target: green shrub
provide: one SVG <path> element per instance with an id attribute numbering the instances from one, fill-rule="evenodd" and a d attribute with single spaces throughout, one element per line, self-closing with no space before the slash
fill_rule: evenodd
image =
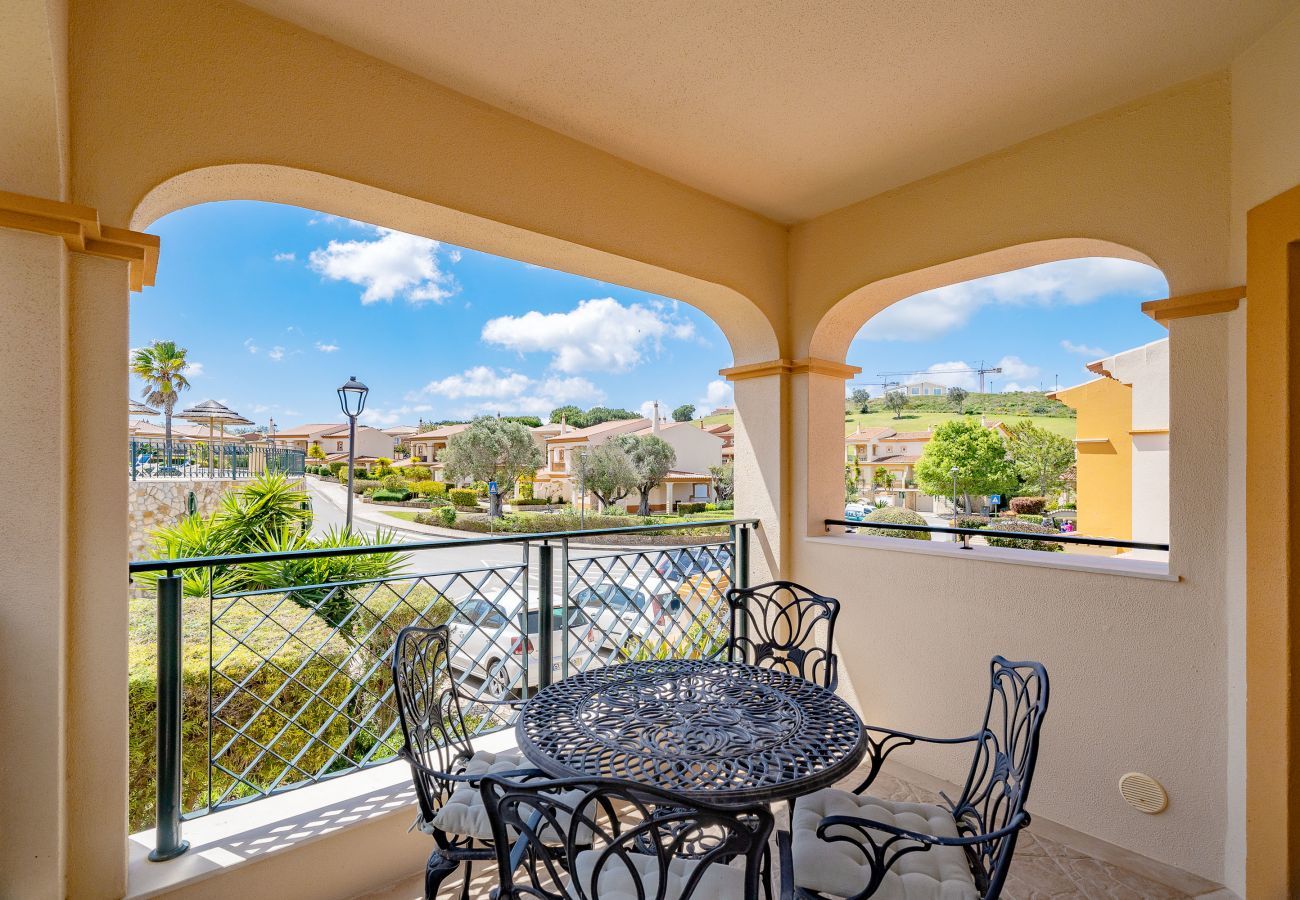
<path id="1" fill-rule="evenodd" d="M 1017 515 L 1031 514 L 1040 515 L 1044 512 L 1047 501 L 1046 497 L 1037 497 L 1028 496 L 1024 497 L 1015 497 L 1010 500 L 1010 508 L 1013 513 Z"/>
<path id="2" fill-rule="evenodd" d="M 1023 514 L 1015 518 L 1021 521 L 1036 524 L 1042 524 L 1044 516 L 1040 515 Z"/>
<path id="3" fill-rule="evenodd" d="M 990 536 L 986 538 L 989 545 L 995 547 L 1053 552 L 1062 552 L 1065 548 L 1059 543 L 1027 539 L 1001 538 Z M 991 526 L 992 530 L 1031 534 L 1058 534 L 1055 529 L 1040 524 L 1014 519 L 997 521 Z"/>
<path id="4" fill-rule="evenodd" d="M 519 489 L 520 498 L 528 500 L 534 499 L 534 483 L 530 480 L 524 480 L 520 482 Z"/>
<path id="5" fill-rule="evenodd" d="M 439 483 L 429 479 L 412 482 L 408 487 L 420 496 L 428 497 L 437 493 L 435 486 Z"/>
<path id="6" fill-rule="evenodd" d="M 465 489 L 457 488 L 449 491 L 449 495 L 452 502 L 456 507 L 477 508 L 478 493 L 472 489 Z"/>
<path id="7" fill-rule="evenodd" d="M 454 506 L 448 505 L 437 509 L 434 513 L 442 525 L 449 527 L 455 524 L 457 517 L 457 511 Z"/>
<path id="8" fill-rule="evenodd" d="M 406 492 L 408 488 L 406 481 L 401 475 L 395 474 L 389 474 L 380 479 L 382 488 L 386 492 Z"/>
<path id="9" fill-rule="evenodd" d="M 988 516 L 973 514 L 964 514 L 958 516 L 956 520 L 956 527 L 963 528 L 984 528 L 988 526 L 991 520 Z"/>
<path id="10" fill-rule="evenodd" d="M 487 497 L 489 490 L 489 486 L 487 482 L 483 481 L 475 481 L 468 487 L 479 497 Z"/>
<path id="11" fill-rule="evenodd" d="M 678 504 L 676 510 L 679 514 L 686 515 L 697 513 L 705 512 L 709 504 L 702 502 L 683 502 Z"/>
<path id="12" fill-rule="evenodd" d="M 380 502 L 402 502 L 406 500 L 410 497 L 410 492 L 403 490 L 399 491 L 377 490 L 371 496 L 372 500 Z"/>
<path id="13" fill-rule="evenodd" d="M 730 511 L 734 510 L 734 500 L 728 499 L 717 503 L 717 509 L 721 511 Z"/>
<path id="14" fill-rule="evenodd" d="M 864 517 L 864 522 L 876 522 L 913 525 L 923 525 L 927 524 L 924 518 L 919 514 L 911 510 L 889 507 L 882 507 L 870 513 Z M 918 531 L 868 528 L 864 533 L 880 536 L 898 538 L 918 540 L 931 540 L 931 533 Z"/>
<path id="15" fill-rule="evenodd" d="M 549 505 L 550 501 L 546 498 L 520 497 L 509 501 L 511 505 L 516 507 L 523 506 L 532 506 Z"/>
<path id="16" fill-rule="evenodd" d="M 431 479 L 431 473 L 428 467 L 414 465 L 405 467 L 400 471 L 407 480 L 419 482 Z"/>
<path id="17" fill-rule="evenodd" d="M 332 476 L 338 477 L 341 472 L 345 472 L 347 467 L 345 462 L 336 461 L 328 464 L 328 468 Z"/>
<path id="18" fill-rule="evenodd" d="M 381 488 L 382 484 L 380 481 L 361 478 L 359 475 L 354 478 L 353 492 L 357 494 L 372 492 Z"/>

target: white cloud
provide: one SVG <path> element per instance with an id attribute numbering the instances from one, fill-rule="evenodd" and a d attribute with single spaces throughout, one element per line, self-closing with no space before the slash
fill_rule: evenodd
<path id="1" fill-rule="evenodd" d="M 279 252 L 274 254 L 273 260 L 277 262 L 292 262 L 296 260 L 296 254 L 293 252 Z"/>
<path id="2" fill-rule="evenodd" d="M 267 351 L 267 356 L 271 359 L 278 362 L 282 360 L 286 354 L 285 348 L 281 346 L 277 345 Z"/>
<path id="3" fill-rule="evenodd" d="M 362 423 L 377 427 L 388 427 L 399 424 L 408 424 L 411 419 L 419 417 L 423 413 L 432 411 L 432 406 L 428 404 L 409 404 L 400 406 L 383 408 L 369 408 L 364 411 L 359 418 Z"/>
<path id="4" fill-rule="evenodd" d="M 663 338 L 687 339 L 695 334 L 692 324 L 676 319 L 670 309 L 659 310 L 637 303 L 625 306 L 613 298 L 583 300 L 570 312 L 546 314 L 533 310 L 520 316 L 506 316 L 489 320 L 483 328 L 482 339 L 486 342 L 521 352 L 544 352 L 553 354 L 552 365 L 558 371 L 569 373 L 588 371 L 625 372 L 640 364 L 648 350 L 658 350 Z"/>
<path id="5" fill-rule="evenodd" d="M 368 304 L 402 298 L 414 305 L 430 302 L 441 302 L 455 293 L 458 287 L 453 276 L 439 267 L 439 242 L 383 228 L 372 228 L 376 237 L 371 240 L 330 241 L 326 247 L 313 250 L 309 257 L 309 266 L 324 277 L 336 281 L 346 281 L 363 287 L 362 302 Z"/>
<path id="6" fill-rule="evenodd" d="M 734 390 L 730 383 L 720 379 L 708 382 L 704 396 L 697 401 L 696 405 L 702 408 L 702 413 L 707 413 L 718 407 L 731 407 L 734 403 Z"/>
<path id="7" fill-rule="evenodd" d="M 325 343 L 317 341 L 315 345 L 317 350 L 323 353 L 333 353 L 340 349 L 338 345 L 331 343 Z"/>
<path id="8" fill-rule="evenodd" d="M 498 370 L 485 366 L 477 366 L 460 373 L 430 382 L 415 396 L 437 396 L 460 402 L 453 413 L 459 417 L 483 413 L 492 413 L 545 415 L 556 407 L 567 404 L 592 405 L 604 401 L 604 393 L 588 380 L 580 377 L 559 378 L 555 377 L 535 378 L 509 370 Z"/>
<path id="9" fill-rule="evenodd" d="M 1083 344 L 1076 344 L 1064 338 L 1060 343 L 1060 346 L 1069 353 L 1083 356 L 1092 359 L 1102 358 L 1108 355 L 1106 350 L 1098 347 L 1094 347 Z"/>
<path id="10" fill-rule="evenodd" d="M 1154 299 L 1167 294 L 1167 284 L 1160 271 L 1141 263 L 1111 258 L 1086 258 L 1049 263 L 947 286 L 915 295 L 892 305 L 871 318 L 858 334 L 857 339 L 881 341 L 922 341 L 935 338 L 964 326 L 980 308 L 991 305 L 1024 306 L 1085 305 L 1121 291 L 1136 300 Z"/>
<path id="11" fill-rule="evenodd" d="M 1038 389 L 1033 385 L 1024 385 L 1014 382 L 1009 382 L 1002 387 L 1002 392 L 1016 392 L 1035 391 Z"/>
<path id="12" fill-rule="evenodd" d="M 259 352 L 260 348 L 251 337 L 244 341 L 244 345 L 250 354 L 256 354 Z"/>
<path id="13" fill-rule="evenodd" d="M 967 371 L 973 367 L 963 361 L 957 360 L 932 364 L 923 372 L 916 373 L 907 377 L 905 383 L 911 384 L 928 381 L 950 387 L 960 387 L 968 390 L 972 390 L 978 387 L 978 381 L 975 373 Z"/>
<path id="14" fill-rule="evenodd" d="M 1031 380 L 1038 377 L 1041 373 L 1041 368 L 1026 363 L 1017 356 L 1005 356 L 997 362 L 997 367 L 1002 369 L 1000 377 L 1004 379 L 1019 380 Z"/>
<path id="15" fill-rule="evenodd" d="M 184 368 L 184 375 L 188 378 L 195 378 L 204 376 L 204 363 L 196 361 L 189 361 Z"/>

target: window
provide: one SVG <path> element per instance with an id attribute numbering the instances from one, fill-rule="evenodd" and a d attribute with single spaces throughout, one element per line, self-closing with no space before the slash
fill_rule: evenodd
<path id="1" fill-rule="evenodd" d="M 344 448 L 344 441 L 336 441 L 336 450 L 341 452 Z"/>

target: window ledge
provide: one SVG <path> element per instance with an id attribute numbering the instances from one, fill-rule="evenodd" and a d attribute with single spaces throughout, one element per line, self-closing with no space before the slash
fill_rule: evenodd
<path id="1" fill-rule="evenodd" d="M 1170 572 L 1167 562 L 1161 560 L 1119 557 L 1096 557 L 1049 552 L 976 546 L 964 550 L 959 544 L 945 541 L 924 541 L 873 536 L 862 534 L 837 534 L 806 538 L 810 543 L 841 545 L 867 549 L 918 554 L 984 562 L 1036 567 L 1174 582 L 1181 581 L 1180 576 Z"/>
<path id="2" fill-rule="evenodd" d="M 349 829 L 391 817 L 397 835 L 402 835 L 413 820 L 416 801 L 408 764 L 396 761 L 186 821 L 183 826 L 183 837 L 190 842 L 190 850 L 169 862 L 150 862 L 147 857 L 155 842 L 152 828 L 130 836 L 127 900 L 157 897 L 197 883 L 234 874 L 239 868 L 273 857 L 282 859 L 323 839 L 340 836 Z M 515 746 L 515 729 L 509 728 L 474 740 L 476 748 L 497 752 Z M 423 855 L 432 849 L 432 841 L 417 833 Z M 397 876 L 377 874 L 374 886 L 381 886 Z M 416 866 L 400 875 L 417 870 L 421 857 L 415 857 Z"/>

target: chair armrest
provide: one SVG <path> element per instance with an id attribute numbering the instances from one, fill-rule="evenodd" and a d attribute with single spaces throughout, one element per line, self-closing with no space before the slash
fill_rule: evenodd
<path id="1" fill-rule="evenodd" d="M 955 738 L 944 738 L 930 737 L 878 726 L 863 726 L 867 749 L 866 760 L 869 766 L 867 776 L 852 792 L 859 795 L 870 786 L 878 775 L 886 759 L 894 750 L 920 742 L 952 745 L 976 741 L 983 735 L 979 733 Z"/>
<path id="2" fill-rule="evenodd" d="M 778 830 L 776 835 L 778 848 L 780 877 L 779 894 L 780 900 L 793 900 L 795 887 L 794 881 L 792 845 L 792 835 L 790 831 Z"/>
<path id="3" fill-rule="evenodd" d="M 950 846 L 963 847 L 989 842 L 1014 833 L 1028 824 L 1029 815 L 1021 810 L 1004 828 L 984 834 L 952 837 L 933 835 L 901 828 L 894 825 L 860 817 L 835 815 L 823 818 L 816 830 L 817 838 L 828 843 L 843 842 L 852 844 L 862 852 L 870 873 L 867 885 L 849 900 L 872 897 L 888 872 L 905 854 L 927 851 L 933 846 Z M 829 829 L 839 829 L 837 834 L 827 834 Z"/>

